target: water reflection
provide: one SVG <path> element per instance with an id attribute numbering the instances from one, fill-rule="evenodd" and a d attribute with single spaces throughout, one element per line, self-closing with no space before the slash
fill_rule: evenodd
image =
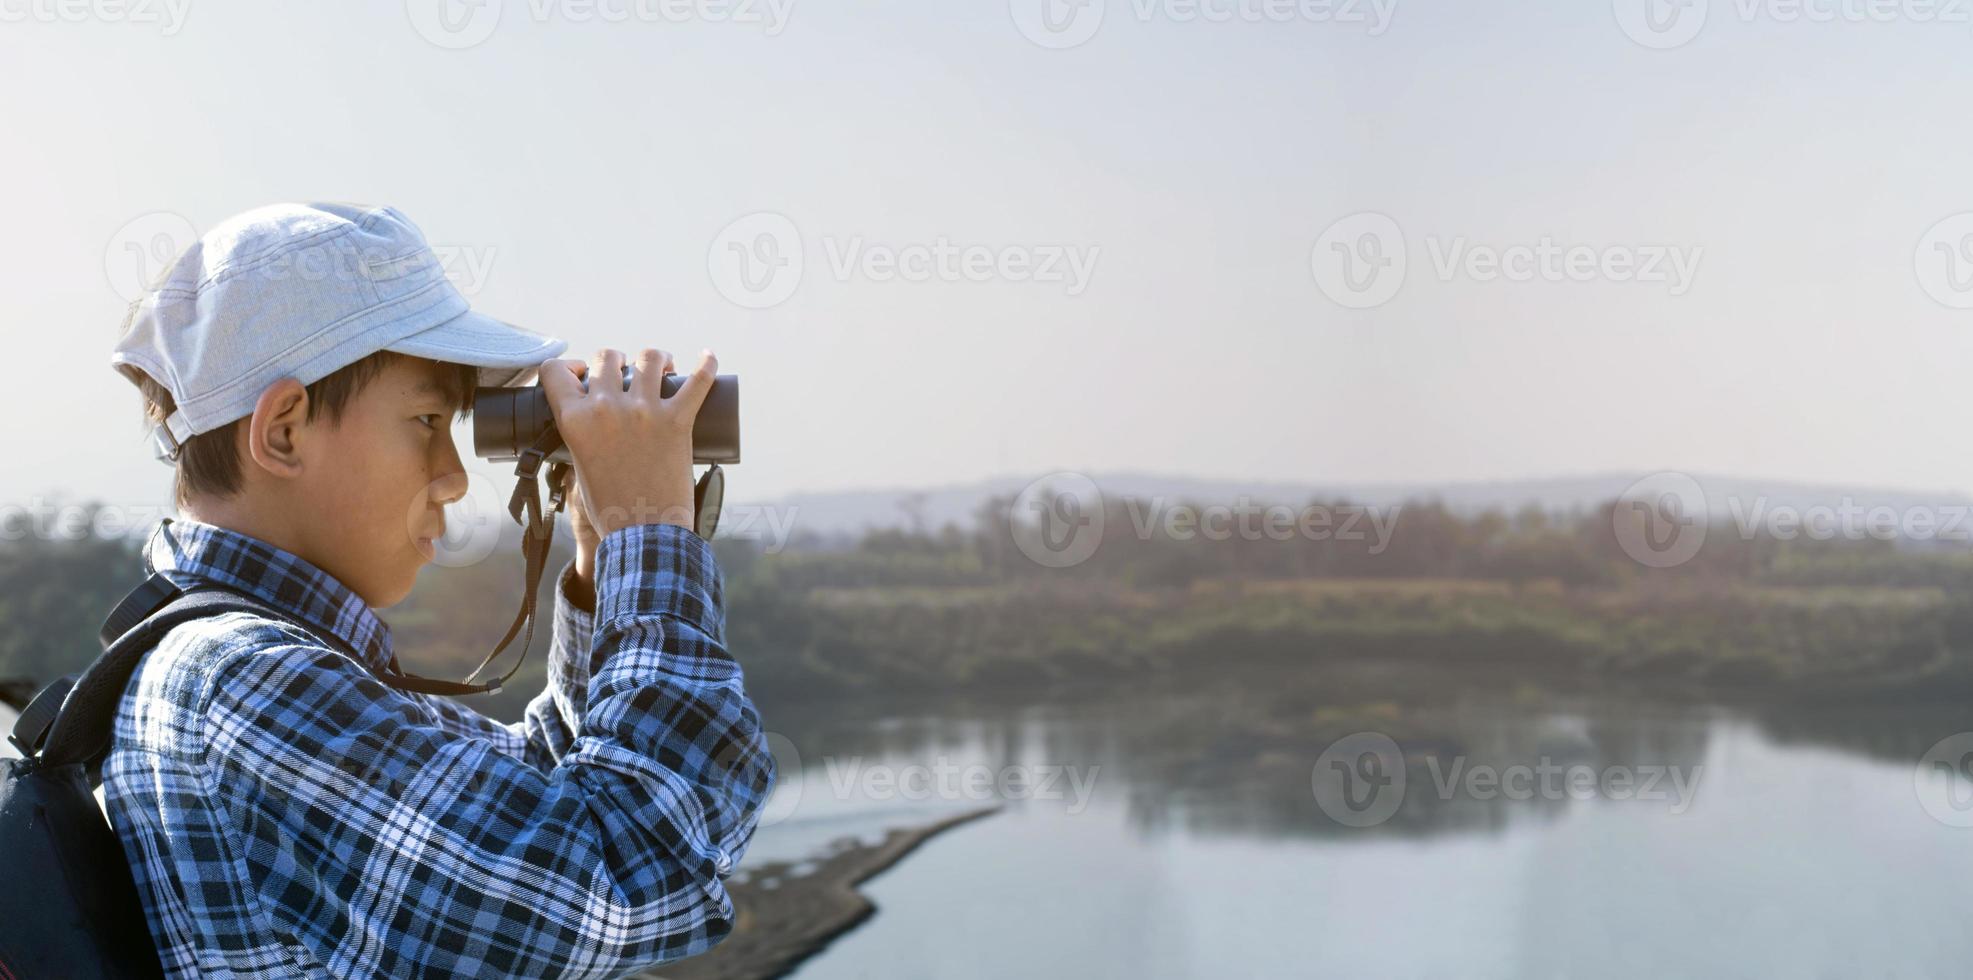
<path id="1" fill-rule="evenodd" d="M 1895 736 L 1883 731 L 1888 715 L 1817 722 L 1810 716 L 1665 706 L 1615 692 L 1541 692 L 1433 676 L 1430 684 L 1345 672 L 1317 678 L 1305 674 L 1180 693 L 1134 694 L 1034 705 L 958 703 L 929 714 L 899 704 L 764 705 L 764 713 L 790 748 L 783 765 L 808 771 L 790 787 L 801 799 L 780 801 L 789 818 L 884 808 L 886 804 L 1004 801 L 1019 805 L 1056 805 L 1071 814 L 1093 794 L 1121 807 L 1128 826 L 1141 833 L 1175 832 L 1267 837 L 1411 837 L 1450 833 L 1499 833 L 1519 821 L 1547 821 L 1588 799 L 1684 812 L 1703 790 L 1708 740 L 1717 720 L 1744 715 L 1777 727 L 1779 740 L 1818 740 L 1834 746 L 1866 745 L 1909 764 L 1959 722 L 1973 727 L 1973 717 L 1947 713 L 1922 721 L 1905 714 Z M 1403 768 L 1401 801 L 1388 816 L 1364 827 L 1338 821 L 1323 796 L 1329 746 L 1364 731 L 1387 738 L 1402 754 L 1385 765 Z"/>
<path id="2" fill-rule="evenodd" d="M 1973 712 L 1954 706 L 1679 705 L 1616 689 L 1368 669 L 1029 705 L 764 705 L 765 715 L 801 757 L 783 778 L 802 798 L 756 840 L 759 853 L 792 855 L 844 829 L 902 823 L 975 804 L 961 794 L 908 794 L 854 773 L 1057 767 L 1096 770 L 1087 798 L 1010 798 L 1007 812 L 937 839 L 865 888 L 880 912 L 799 971 L 801 977 L 1170 976 L 1960 976 L 1973 951 L 1962 922 L 1973 916 L 1973 833 L 1933 819 L 1913 795 L 1914 764 L 1939 738 L 1973 728 Z M 1311 773 L 1327 745 L 1367 730 L 1401 745 L 1407 789 L 1386 820 L 1360 829 L 1341 824 L 1322 808 Z M 1545 765 L 1559 772 L 1684 772 L 1689 793 L 1645 800 L 1598 782 L 1589 792 L 1505 792 L 1505 784 L 1469 776 Z"/>

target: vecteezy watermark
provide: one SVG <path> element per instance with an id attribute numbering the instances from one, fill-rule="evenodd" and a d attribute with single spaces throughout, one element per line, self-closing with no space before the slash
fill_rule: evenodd
<path id="1" fill-rule="evenodd" d="M 1200 540 L 1371 542 L 1367 554 L 1381 555 L 1389 546 L 1401 508 L 1346 504 L 1293 506 L 1263 503 L 1241 494 L 1229 502 L 1175 502 L 1163 495 L 1123 500 L 1127 531 L 1138 541 L 1158 539 L 1185 542 Z M 1088 561 L 1098 550 L 1110 525 L 1103 493 L 1089 476 L 1057 471 L 1030 482 L 1015 498 L 1008 511 L 1008 529 L 1019 551 L 1043 567 L 1066 568 Z"/>
<path id="2" fill-rule="evenodd" d="M 1102 765 L 1082 766 L 1058 763 L 988 765 L 977 763 L 958 764 L 941 755 L 929 763 L 867 764 L 861 755 L 844 758 L 832 757 L 824 760 L 829 784 L 836 799 L 879 802 L 910 801 L 988 802 L 1010 800 L 1067 801 L 1066 814 L 1080 814 L 1090 801 Z"/>
<path id="3" fill-rule="evenodd" d="M 732 221 L 720 231 L 707 251 L 708 274 L 717 291 L 731 302 L 748 309 L 765 309 L 778 305 L 794 295 L 805 273 L 805 254 L 800 233 L 790 218 L 774 212 L 757 212 Z"/>
<path id="4" fill-rule="evenodd" d="M 1067 244 L 994 245 L 957 243 L 942 235 L 929 242 L 893 243 L 873 241 L 862 235 L 825 235 L 819 240 L 827 271 L 837 281 L 932 283 L 1031 283 L 1060 286 L 1068 297 L 1080 296 L 1088 287 L 1102 248 Z M 707 253 L 708 276 L 721 296 L 746 309 L 767 309 L 786 301 L 798 288 L 807 269 L 807 247 L 793 220 L 774 212 L 756 212 L 729 223 L 715 237 Z"/>
<path id="5" fill-rule="evenodd" d="M 1433 234 L 1423 239 L 1430 270 L 1440 282 L 1579 283 L 1601 282 L 1664 285 L 1671 297 L 1685 296 L 1693 286 L 1706 248 L 1662 244 L 1570 245 L 1546 236 L 1527 243 L 1476 242 L 1463 235 L 1448 236 Z M 1387 215 L 1364 211 L 1335 221 L 1317 238 L 1309 257 L 1310 270 L 1320 290 L 1335 303 L 1351 309 L 1369 309 L 1384 305 L 1397 295 L 1409 276 L 1412 250 L 1399 224 Z"/>
<path id="6" fill-rule="evenodd" d="M 1659 51 L 1678 48 L 1694 40 L 1708 24 L 1715 8 L 1729 12 L 1741 23 L 1770 22 L 1780 24 L 1882 24 L 1901 23 L 1965 25 L 1973 22 L 1973 4 L 1966 0 L 1730 0 L 1612 0 L 1619 28 L 1636 43 Z"/>
<path id="7" fill-rule="evenodd" d="M 1920 805 L 1928 815 L 1942 824 L 1960 828 L 1973 827 L 1973 732 L 1961 732 L 1947 737 L 1934 744 L 1919 760 L 1913 772 L 1914 789 Z"/>
<path id="8" fill-rule="evenodd" d="M 432 563 L 444 567 L 462 567 L 478 564 L 498 548 L 503 524 L 512 520 L 505 509 L 503 496 L 493 480 L 479 473 L 469 472 L 434 481 L 412 499 L 407 510 L 406 532 L 410 538 L 417 539 L 433 529 L 429 527 L 430 503 L 434 498 L 445 500 L 443 533 L 432 541 Z M 450 499 L 453 486 L 462 479 L 465 484 L 455 499 Z"/>
<path id="9" fill-rule="evenodd" d="M 484 285 L 497 258 L 497 247 L 432 244 L 424 251 L 400 255 L 380 246 L 364 246 L 333 255 L 317 249 L 288 250 L 258 263 L 243 273 L 271 281 L 317 282 L 334 280 L 383 282 L 436 272 L 453 283 L 462 294 L 476 294 Z"/>
<path id="10" fill-rule="evenodd" d="M 1297 507 L 1259 503 L 1243 495 L 1230 504 L 1172 503 L 1162 496 L 1126 499 L 1124 506 L 1139 540 L 1148 540 L 1155 536 L 1177 541 L 1204 540 L 1282 541 L 1302 540 L 1315 541 L 1372 542 L 1366 554 L 1379 555 L 1387 549 L 1401 508 L 1340 504 Z"/>
<path id="11" fill-rule="evenodd" d="M 904 282 L 983 283 L 996 282 L 1060 284 L 1068 297 L 1080 296 L 1087 289 L 1101 252 L 1100 246 L 1069 244 L 1004 245 L 961 244 L 940 235 L 931 242 L 898 245 L 869 241 L 859 235 L 845 238 L 825 237 L 823 243 L 830 270 L 840 282 L 860 278 L 875 282 Z"/>
<path id="12" fill-rule="evenodd" d="M 134 301 L 156 286 L 175 260 L 199 237 L 199 232 L 190 220 L 174 212 L 158 211 L 141 215 L 125 223 L 112 234 L 104 250 L 105 275 L 113 291 L 126 302 Z"/>
<path id="13" fill-rule="evenodd" d="M 1093 38 L 1112 9 L 1141 23 L 1164 22 L 1179 24 L 1281 24 L 1302 23 L 1333 24 L 1362 29 L 1370 37 L 1382 36 L 1390 27 L 1398 0 L 1009 0 L 1010 13 L 1017 30 L 1033 44 L 1056 51 L 1080 46 Z"/>
<path id="14" fill-rule="evenodd" d="M 477 295 L 489 280 L 499 252 L 496 245 L 427 244 L 428 251 L 400 254 L 378 246 L 366 246 L 332 255 L 321 250 L 285 251 L 238 274 L 256 276 L 271 281 L 312 282 L 330 280 L 383 282 L 429 271 L 433 266 L 465 296 Z M 112 234 L 104 250 L 104 270 L 112 290 L 125 301 L 136 301 L 158 286 L 180 256 L 200 238 L 200 232 L 190 220 L 174 212 L 161 211 L 144 214 L 124 224 Z"/>
<path id="15" fill-rule="evenodd" d="M 1682 46 L 1697 37 L 1706 24 L 1709 14 L 1710 0 L 1613 0 L 1613 9 L 1619 26 L 1627 36 L 1640 45 L 1657 50 L 1667 50 Z"/>
<path id="16" fill-rule="evenodd" d="M 1407 769 L 1403 753 L 1395 741 L 1383 733 L 1359 732 L 1335 741 L 1325 748 L 1311 769 L 1311 790 L 1320 809 L 1339 825 L 1355 828 L 1376 826 L 1388 820 L 1401 806 L 1408 788 Z"/>
<path id="17" fill-rule="evenodd" d="M 1960 310 L 1973 309 L 1973 212 L 1964 212 L 1944 219 L 1933 225 L 1920 239 L 1914 255 L 1914 267 L 1919 284 L 1928 296 L 1945 307 Z"/>
<path id="18" fill-rule="evenodd" d="M 763 763 L 771 765 L 775 777 L 772 790 L 762 807 L 758 822 L 763 826 L 773 826 L 795 815 L 798 810 L 805 791 L 801 754 L 791 739 L 778 732 L 763 732 L 763 740 L 768 750 L 766 759 L 747 759 L 745 766 L 732 766 L 743 750 L 739 742 L 730 740 L 717 759 L 723 766 L 754 772 Z"/>
<path id="19" fill-rule="evenodd" d="M 1363 212 L 1333 222 L 1317 240 L 1310 254 L 1310 269 L 1321 291 L 1336 303 L 1350 309 L 1369 309 L 1384 305 L 1397 295 L 1409 275 L 1409 252 L 1402 230 L 1395 220 L 1381 213 Z"/>
<path id="20" fill-rule="evenodd" d="M 800 505 L 725 504 L 718 511 L 718 536 L 722 539 L 755 541 L 762 542 L 761 551 L 765 554 L 779 554 L 787 549 L 800 513 Z"/>
<path id="21" fill-rule="evenodd" d="M 1432 753 L 1423 758 L 1428 787 L 1438 799 L 1583 801 L 1593 800 L 1665 802 L 1673 815 L 1684 814 L 1691 806 L 1704 773 L 1704 764 L 1625 764 L 1596 766 L 1558 761 L 1543 754 L 1530 763 L 1504 765 L 1473 763 L 1461 754 L 1445 759 Z M 1333 821 L 1346 827 L 1361 828 L 1382 824 L 1395 815 L 1417 782 L 1409 778 L 1410 767 L 1397 741 L 1382 733 L 1361 731 L 1335 741 L 1325 748 L 1311 769 L 1311 789 L 1319 808 Z"/>
<path id="22" fill-rule="evenodd" d="M 1642 565 L 1656 569 L 1683 565 L 1698 553 L 1708 534 L 1710 510 L 1705 492 L 1695 479 L 1683 473 L 1666 471 L 1643 477 L 1626 488 L 1612 508 L 1613 533 L 1625 554 Z"/>
<path id="23" fill-rule="evenodd" d="M 9 542 L 32 539 L 47 541 L 76 541 L 88 539 L 142 539 L 161 518 L 172 516 L 173 508 L 160 504 L 67 503 L 51 501 L 40 495 L 23 502 L 0 502 L 0 541 Z"/>
<path id="24" fill-rule="evenodd" d="M 787 27 L 795 0 L 523 0 L 515 4 L 532 23 L 679 25 L 694 23 L 735 25 L 761 31 L 766 37 L 778 37 Z M 449 50 L 463 50 L 484 43 L 498 28 L 510 0 L 406 0 L 408 17 L 415 31 L 430 44 Z"/>
<path id="25" fill-rule="evenodd" d="M 1579 763 L 1564 764 L 1542 755 L 1532 764 L 1506 765 L 1469 764 L 1462 755 L 1443 763 L 1435 754 L 1425 758 L 1432 786 L 1442 801 L 1461 797 L 1478 800 L 1505 799 L 1519 801 L 1538 799 L 1557 801 L 1604 799 L 1670 803 L 1669 812 L 1677 816 L 1689 810 L 1706 767 L 1701 762 L 1688 766 L 1670 764 L 1609 765 L 1597 767 Z"/>
<path id="26" fill-rule="evenodd" d="M 1775 500 L 1764 494 L 1723 493 L 1709 495 L 1695 478 L 1679 472 L 1662 472 L 1642 478 L 1624 491 L 1612 511 L 1613 530 L 1622 549 L 1632 559 L 1650 567 L 1665 568 L 1684 564 L 1697 554 L 1710 533 L 1732 533 L 1741 540 L 1882 541 L 1933 541 L 1973 542 L 1973 503 L 1868 504 L 1846 493 L 1829 502 L 1805 504 Z"/>
<path id="27" fill-rule="evenodd" d="M 70 24 L 87 22 L 133 24 L 158 27 L 162 37 L 173 37 L 183 28 L 189 12 L 190 0 L 0 0 L 0 24 L 37 23 L 61 23 Z"/>
<path id="28" fill-rule="evenodd" d="M 1043 567 L 1064 568 L 1078 565 L 1095 555 L 1105 532 L 1106 510 L 1103 495 L 1092 479 L 1079 473 L 1060 472 L 1046 475 L 1031 482 L 1015 498 L 1009 511 L 1009 531 L 1022 554 Z"/>

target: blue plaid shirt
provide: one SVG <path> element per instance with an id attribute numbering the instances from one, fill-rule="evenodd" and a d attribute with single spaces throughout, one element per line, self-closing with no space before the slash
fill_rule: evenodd
<path id="1" fill-rule="evenodd" d="M 395 662 L 388 628 L 356 594 L 302 558 L 230 529 L 181 519 L 161 523 L 146 545 L 145 566 L 183 584 L 207 579 L 245 590 L 294 616 L 304 627 L 237 612 L 177 626 L 139 666 L 117 720 L 113 748 L 103 767 L 108 812 L 130 860 L 168 975 L 210 977 L 501 975 L 611 976 L 708 950 L 730 931 L 735 913 L 723 883 L 745 851 L 776 773 L 739 666 L 724 649 L 721 586 L 710 546 L 688 530 L 663 524 L 626 527 L 603 538 L 596 559 L 594 613 L 569 601 L 573 562 L 558 575 L 548 682 L 519 723 L 504 725 L 450 699 L 397 692 L 372 674 Z"/>

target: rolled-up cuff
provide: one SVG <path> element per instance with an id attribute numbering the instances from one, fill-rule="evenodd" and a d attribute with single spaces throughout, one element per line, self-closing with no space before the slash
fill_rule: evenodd
<path id="1" fill-rule="evenodd" d="M 605 627 L 619 617 L 659 614 L 679 618 L 715 638 L 721 636 L 723 621 L 717 563 L 709 543 L 687 528 L 668 524 L 642 524 L 620 528 L 601 539 L 596 557 L 596 626 Z"/>

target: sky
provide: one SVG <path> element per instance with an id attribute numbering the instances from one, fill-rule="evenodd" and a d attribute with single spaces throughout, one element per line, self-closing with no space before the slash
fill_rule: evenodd
<path id="1" fill-rule="evenodd" d="M 0 504 L 59 494 L 135 504 L 168 499 L 170 471 L 149 457 L 135 390 L 107 366 L 123 313 L 149 264 L 231 214 L 281 200 L 394 204 L 422 227 L 478 310 L 570 341 L 570 351 L 713 348 L 743 383 L 744 462 L 727 475 L 737 498 L 868 487 L 927 487 L 1058 470 L 1335 483 L 1467 481 L 1668 468 L 1780 481 L 1973 490 L 1973 457 L 1961 450 L 1973 336 L 1973 0 L 1582 0 L 1305 0 L 1010 0 L 940 3 L 731 0 L 438 0 L 356 5 L 196 0 L 0 0 L 0 181 L 10 227 L 0 238 L 0 334 L 15 366 L 0 397 L 12 460 L 0 474 Z"/>

